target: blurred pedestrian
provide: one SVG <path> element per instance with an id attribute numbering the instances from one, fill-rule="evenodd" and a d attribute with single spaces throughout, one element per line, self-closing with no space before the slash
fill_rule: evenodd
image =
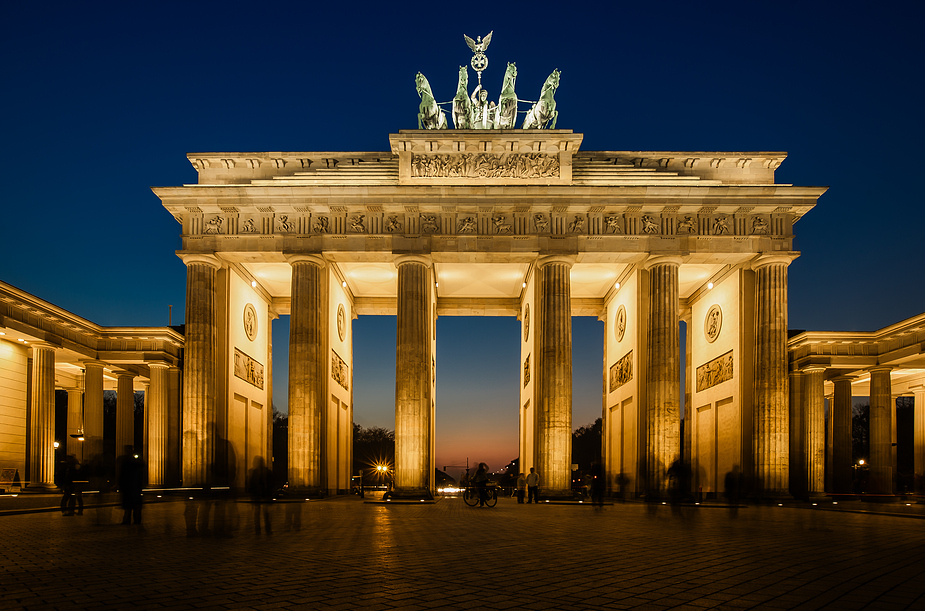
<path id="1" fill-rule="evenodd" d="M 516 492 L 519 505 L 520 504 L 524 504 L 527 487 L 526 479 L 523 473 L 519 473 L 518 477 L 516 481 Z"/>
<path id="2" fill-rule="evenodd" d="M 489 479 L 488 476 L 486 463 L 479 463 L 478 469 L 473 478 L 473 481 L 478 493 L 479 503 L 478 507 L 482 507 L 486 505 L 487 497 L 487 487 Z"/>
<path id="3" fill-rule="evenodd" d="M 119 476 L 119 489 L 122 496 L 123 518 L 121 523 L 125 525 L 132 523 L 141 525 L 142 495 L 146 473 L 145 464 L 138 454 L 134 453 L 132 446 L 125 446 L 125 453 L 121 458 L 121 466 Z"/>
<path id="4" fill-rule="evenodd" d="M 592 505 L 603 507 L 603 498 L 605 486 L 604 476 L 602 466 L 598 461 L 591 464 L 591 495 Z"/>
<path id="5" fill-rule="evenodd" d="M 75 515 L 75 504 L 77 509 L 76 515 L 83 515 L 83 505 L 82 490 L 78 482 L 81 478 L 80 473 L 80 463 L 73 454 L 69 454 L 65 458 L 61 476 L 61 486 L 63 491 L 63 495 L 61 501 L 61 511 L 64 516 L 71 516 Z"/>
<path id="6" fill-rule="evenodd" d="M 270 504 L 273 499 L 273 483 L 272 472 L 266 466 L 264 458 L 260 456 L 254 456 L 253 467 L 249 474 L 249 491 L 253 505 L 253 514 L 255 533 L 259 535 L 261 531 L 260 520 L 262 512 L 266 534 L 272 534 L 270 510 Z"/>
<path id="7" fill-rule="evenodd" d="M 538 496 L 539 474 L 537 474 L 534 467 L 530 467 L 530 473 L 526 476 L 526 481 L 528 493 L 528 498 L 527 503 L 538 503 Z"/>

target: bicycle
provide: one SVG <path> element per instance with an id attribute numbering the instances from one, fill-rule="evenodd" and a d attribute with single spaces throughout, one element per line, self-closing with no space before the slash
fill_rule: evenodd
<path id="1" fill-rule="evenodd" d="M 475 506 L 479 504 L 479 497 L 478 488 L 474 486 L 465 487 L 463 494 L 463 501 L 469 506 Z M 494 507 L 498 501 L 497 487 L 493 486 L 486 486 L 485 490 L 486 494 L 485 504 L 489 507 Z"/>

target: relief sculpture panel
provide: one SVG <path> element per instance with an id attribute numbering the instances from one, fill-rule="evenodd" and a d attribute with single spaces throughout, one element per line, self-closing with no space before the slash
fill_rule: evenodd
<path id="1" fill-rule="evenodd" d="M 234 361 L 234 372 L 235 376 L 249 383 L 262 390 L 264 387 L 264 366 L 260 363 L 237 348 L 235 348 Z"/>
<path id="2" fill-rule="evenodd" d="M 697 378 L 697 391 L 700 392 L 727 381 L 731 380 L 733 376 L 733 350 L 730 351 L 697 368 L 696 374 Z"/>
<path id="3" fill-rule="evenodd" d="M 342 387 L 346 390 L 349 390 L 349 368 L 345 362 L 336 352 L 332 350 L 332 365 L 331 369 L 332 373 L 332 378 Z"/>
<path id="4" fill-rule="evenodd" d="M 633 354 L 632 350 L 610 367 L 610 374 L 609 391 L 612 392 L 633 379 L 633 375 L 632 358 Z"/>
<path id="5" fill-rule="evenodd" d="M 511 153 L 502 155 L 489 153 L 465 153 L 454 155 L 445 154 L 427 155 L 414 155 L 411 162 L 412 177 L 421 178 L 516 178 L 526 179 L 539 178 L 556 178 L 560 176 L 559 156 L 540 153 Z"/>

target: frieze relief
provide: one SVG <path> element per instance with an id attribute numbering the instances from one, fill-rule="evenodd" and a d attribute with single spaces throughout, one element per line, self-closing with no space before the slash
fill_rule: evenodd
<path id="1" fill-rule="evenodd" d="M 667 215 L 656 213 L 633 214 L 632 206 L 618 212 L 597 210 L 586 213 L 568 211 L 568 207 L 550 212 L 533 212 L 522 210 L 499 212 L 490 208 L 477 212 L 451 210 L 435 213 L 413 210 L 411 214 L 393 213 L 376 210 L 369 215 L 332 208 L 330 212 L 312 213 L 305 209 L 296 214 L 272 214 L 246 213 L 229 217 L 221 214 L 190 215 L 191 233 L 208 236 L 259 235 L 339 235 L 343 234 L 390 235 L 416 234 L 427 235 L 554 235 L 618 236 L 628 238 L 632 236 L 743 236 L 775 236 L 784 232 L 780 223 L 764 215 L 716 214 Z"/>
<path id="2" fill-rule="evenodd" d="M 700 392 L 727 381 L 731 380 L 733 376 L 733 350 L 730 351 L 697 368 L 696 372 L 697 384 L 697 392 Z"/>
<path id="3" fill-rule="evenodd" d="M 237 348 L 235 348 L 234 361 L 234 375 L 239 378 L 262 390 L 264 387 L 264 366 L 260 363 Z"/>
<path id="4" fill-rule="evenodd" d="M 503 154 L 481 153 L 465 153 L 459 154 L 413 155 L 411 162 L 411 174 L 413 178 L 508 178 L 519 179 L 558 178 L 560 174 L 560 165 L 558 155 L 549 155 L 542 153 L 515 153 Z"/>
<path id="5" fill-rule="evenodd" d="M 610 367 L 609 380 L 609 392 L 613 392 L 623 385 L 632 380 L 633 376 L 633 372 L 632 361 L 633 351 L 631 350 L 618 361 Z"/>
<path id="6" fill-rule="evenodd" d="M 336 352 L 332 350 L 332 360 L 331 365 L 332 377 L 340 386 L 346 390 L 349 390 L 349 368 L 345 362 Z"/>

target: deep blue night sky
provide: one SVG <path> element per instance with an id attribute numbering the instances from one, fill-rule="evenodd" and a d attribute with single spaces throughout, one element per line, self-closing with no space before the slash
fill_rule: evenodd
<path id="1" fill-rule="evenodd" d="M 196 174 L 184 154 L 196 151 L 387 151 L 389 132 L 416 127 L 415 72 L 423 71 L 441 101 L 455 93 L 457 68 L 472 56 L 462 37 L 494 33 L 484 80 L 496 98 L 506 61 L 518 63 L 518 95 L 533 100 L 553 67 L 563 71 L 557 97 L 560 127 L 583 133 L 586 150 L 789 151 L 777 182 L 831 186 L 816 208 L 794 227 L 801 256 L 790 267 L 790 328 L 820 330 L 874 330 L 925 311 L 921 233 L 925 223 L 918 151 L 924 136 L 922 2 L 634 3 L 434 3 L 399 9 L 393 4 L 280 2 L 264 4 L 229 2 L 7 3 L 2 12 L 2 202 L 1 279 L 102 325 L 166 325 L 168 304 L 174 305 L 174 324 L 182 323 L 186 270 L 176 255 L 180 228 L 148 188 L 196 182 Z M 513 319 L 441 319 L 438 323 L 438 436 L 453 428 L 514 430 L 502 453 L 515 456 L 519 323 Z M 356 320 L 356 419 L 363 425 L 393 426 L 394 318 Z M 601 323 L 575 318 L 575 426 L 588 423 L 600 414 Z M 479 343 L 508 336 L 511 345 L 484 351 Z M 285 324 L 276 324 L 274 347 L 286 347 Z M 465 443 L 481 457 L 476 434 Z M 282 354 L 274 359 L 276 374 L 285 371 Z M 438 439 L 438 461 L 465 460 L 465 456 L 440 456 Z M 275 385 L 278 408 L 286 389 Z"/>

